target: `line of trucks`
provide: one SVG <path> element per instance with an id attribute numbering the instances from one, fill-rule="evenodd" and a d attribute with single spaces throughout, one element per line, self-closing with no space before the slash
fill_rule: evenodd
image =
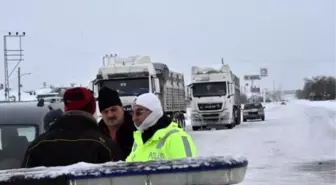
<path id="1" fill-rule="evenodd" d="M 146 92 L 151 92 L 157 95 L 161 102 L 165 113 L 178 123 L 181 127 L 185 128 L 185 113 L 190 118 L 190 122 L 193 130 L 209 129 L 213 128 L 217 129 L 226 128 L 232 129 L 236 125 L 240 124 L 241 120 L 240 85 L 240 80 L 231 70 L 229 65 L 223 65 L 218 69 L 207 67 L 203 68 L 194 66 L 191 69 L 191 83 L 186 86 L 184 82 L 184 75 L 170 70 L 166 64 L 153 62 L 149 56 L 134 56 L 122 58 L 115 55 L 108 55 L 103 58 L 103 66 L 99 68 L 95 79 L 90 83 L 89 87 L 94 93 L 97 98 L 100 87 L 108 87 L 117 90 L 126 111 L 130 111 L 132 102 L 136 96 Z M 58 93 L 50 93 L 41 95 L 36 98 L 42 98 L 46 101 L 50 100 L 54 102 L 62 101 L 56 98 L 61 98 Z M 95 116 L 98 121 L 102 118 L 99 110 L 97 101 L 97 111 Z"/>
<path id="2" fill-rule="evenodd" d="M 222 65 L 221 69 L 207 68 L 202 68 L 193 66 L 191 72 L 191 83 L 186 86 L 184 82 L 184 75 L 170 70 L 166 64 L 153 62 L 149 56 L 142 56 L 120 57 L 116 55 L 108 55 L 103 58 L 103 66 L 99 69 L 95 79 L 89 84 L 90 88 L 97 98 L 99 89 L 103 87 L 108 87 L 117 90 L 126 111 L 129 111 L 134 98 L 142 93 L 151 92 L 157 95 L 161 102 L 165 113 L 178 123 L 181 127 L 185 128 L 185 116 L 188 106 L 190 111 L 188 111 L 190 118 L 192 129 L 196 130 L 213 128 L 217 129 L 228 128 L 230 129 L 241 123 L 240 84 L 238 77 L 232 73 L 229 65 Z M 101 118 L 101 113 L 97 111 L 95 116 L 99 121 Z"/>

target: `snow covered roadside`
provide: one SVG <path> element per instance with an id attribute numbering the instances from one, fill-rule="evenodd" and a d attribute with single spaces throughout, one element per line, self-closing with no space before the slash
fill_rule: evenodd
<path id="1" fill-rule="evenodd" d="M 322 110 L 319 107 L 315 108 L 305 104 L 297 104 L 293 102 L 288 102 L 286 106 L 279 103 L 265 104 L 266 121 L 251 121 L 245 122 L 231 130 L 205 131 L 192 131 L 190 132 L 196 144 L 200 156 L 227 155 L 240 155 L 244 156 L 248 159 L 249 163 L 245 180 L 240 185 L 281 185 L 296 184 L 300 185 L 335 184 L 336 145 L 335 147 L 336 132 L 324 121 L 327 119 L 323 111 L 316 111 L 315 109 Z"/>
<path id="2" fill-rule="evenodd" d="M 318 107 L 325 108 L 335 111 L 336 111 L 336 100 L 326 101 L 316 101 L 300 100 L 295 100 L 297 101 L 293 101 L 297 104 L 306 105 L 314 107 Z"/>
<path id="3" fill-rule="evenodd" d="M 37 101 L 36 96 L 42 94 L 47 94 L 51 92 L 53 90 L 49 88 L 42 88 L 40 89 L 35 90 L 35 95 L 30 95 L 30 94 L 25 92 L 21 92 L 21 101 Z M 5 101 L 5 94 L 4 90 L 0 90 L 0 101 Z M 14 91 L 11 91 L 10 94 L 11 96 L 15 96 L 16 100 L 18 100 L 18 92 Z"/>
<path id="4" fill-rule="evenodd" d="M 35 101 L 36 99 L 36 95 L 31 95 L 27 93 L 23 92 L 21 94 L 21 100 L 24 101 Z M 0 90 L 0 101 L 5 101 L 5 95 L 4 90 Z M 17 101 L 18 99 L 18 92 L 13 91 L 10 94 L 11 96 L 15 96 Z"/>
<path id="5" fill-rule="evenodd" d="M 303 105 L 311 107 L 314 111 L 319 112 L 325 116 L 321 117 L 321 121 L 327 122 L 330 125 L 336 130 L 336 102 L 335 100 L 331 101 L 314 101 L 302 100 L 298 100 L 294 102 L 292 102 L 298 105 Z"/>

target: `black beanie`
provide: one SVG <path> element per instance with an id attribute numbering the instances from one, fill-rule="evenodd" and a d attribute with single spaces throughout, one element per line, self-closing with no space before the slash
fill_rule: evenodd
<path id="1" fill-rule="evenodd" d="M 122 103 L 119 97 L 119 96 L 118 92 L 107 87 L 103 87 L 103 88 L 99 90 L 98 100 L 99 108 L 100 112 L 101 112 L 107 108 L 112 106 L 119 105 L 117 106 L 122 106 Z"/>

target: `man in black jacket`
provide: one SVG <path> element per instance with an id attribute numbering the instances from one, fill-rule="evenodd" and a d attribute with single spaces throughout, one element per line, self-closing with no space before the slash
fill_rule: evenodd
<path id="1" fill-rule="evenodd" d="M 99 108 L 102 115 L 102 119 L 99 123 L 99 127 L 109 136 L 115 141 L 122 151 L 124 155 L 122 160 L 125 160 L 130 153 L 133 145 L 134 140 L 133 137 L 133 133 L 136 129 L 132 120 L 132 116 L 124 110 L 121 100 L 120 100 L 118 92 L 107 87 L 103 87 L 99 92 L 99 95 L 98 99 L 99 103 Z"/>
<path id="2" fill-rule="evenodd" d="M 39 136 L 31 143 L 26 152 L 22 167 L 53 166 L 62 166 L 74 164 L 79 162 L 96 163 L 102 163 L 110 161 L 117 161 L 123 159 L 123 155 L 119 147 L 108 137 L 102 132 L 93 116 L 95 112 L 96 108 L 95 100 L 91 91 L 84 88 L 73 88 L 66 91 L 64 95 L 65 111 L 64 115 L 57 119 L 50 127 L 47 132 Z"/>

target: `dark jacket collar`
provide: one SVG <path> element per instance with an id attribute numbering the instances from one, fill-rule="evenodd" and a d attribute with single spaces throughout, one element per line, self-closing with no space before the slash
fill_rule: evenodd
<path id="1" fill-rule="evenodd" d="M 146 130 L 142 133 L 142 137 L 143 143 L 146 143 L 155 133 L 157 131 L 160 129 L 165 128 L 170 125 L 171 121 L 171 120 L 168 116 L 164 115 L 157 121 L 158 122 L 151 127 Z"/>
<path id="2" fill-rule="evenodd" d="M 94 129 L 98 129 L 98 125 L 96 119 L 90 114 L 83 111 L 68 111 L 53 124 L 50 127 L 50 131 L 53 131 L 61 129 L 64 130 L 77 130 Z"/>
<path id="3" fill-rule="evenodd" d="M 124 154 L 124 160 L 130 154 L 133 144 L 134 141 L 133 134 L 136 129 L 132 120 L 132 116 L 127 112 L 125 110 L 124 115 L 124 121 L 120 127 L 118 129 L 116 134 L 117 138 L 116 144 L 120 147 Z M 108 128 L 106 124 L 105 124 L 103 120 L 102 119 L 99 123 L 99 126 L 102 132 L 105 134 L 110 137 L 110 133 Z"/>
<path id="4" fill-rule="evenodd" d="M 136 129 L 133 123 L 132 117 L 128 112 L 124 111 L 124 120 L 122 124 L 119 128 L 117 132 L 117 138 L 120 138 L 120 136 L 125 134 L 125 132 L 130 132 L 132 135 L 133 137 L 133 131 L 136 131 Z M 99 125 L 100 129 L 107 135 L 109 136 L 109 131 L 108 127 L 105 123 L 103 119 L 101 119 L 98 125 Z"/>

